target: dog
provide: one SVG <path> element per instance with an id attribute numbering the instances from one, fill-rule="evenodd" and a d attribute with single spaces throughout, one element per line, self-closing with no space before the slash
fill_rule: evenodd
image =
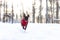
<path id="1" fill-rule="evenodd" d="M 29 14 L 26 16 L 24 13 L 23 15 L 23 19 L 22 17 L 21 24 L 23 29 L 26 30 L 28 23 Z"/>

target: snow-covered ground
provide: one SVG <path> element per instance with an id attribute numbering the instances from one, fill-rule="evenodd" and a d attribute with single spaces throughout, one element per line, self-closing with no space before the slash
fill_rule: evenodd
<path id="1" fill-rule="evenodd" d="M 60 24 L 43 24 L 33 23 L 29 23 L 26 31 L 23 30 L 20 24 L 21 23 L 12 23 L 14 24 L 8 23 L 4 23 L 0 22 L 0 40 L 60 40 Z"/>

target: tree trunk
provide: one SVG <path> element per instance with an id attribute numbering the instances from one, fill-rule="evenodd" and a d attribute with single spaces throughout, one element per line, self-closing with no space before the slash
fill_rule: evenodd
<path id="1" fill-rule="evenodd" d="M 42 9 L 42 0 L 40 0 L 40 7 L 39 11 L 40 9 L 39 14 L 40 12 L 39 17 L 39 23 L 42 23 L 42 17 L 41 13 Z"/>
<path id="2" fill-rule="evenodd" d="M 33 9 L 33 23 L 35 23 L 35 0 L 34 0 Z"/>
<path id="3" fill-rule="evenodd" d="M 33 5 L 33 23 L 35 23 L 35 9 Z"/>
<path id="4" fill-rule="evenodd" d="M 48 1 L 46 0 L 46 23 L 48 23 Z"/>
<path id="5" fill-rule="evenodd" d="M 58 6 L 59 8 L 58 0 L 57 0 L 56 5 L 57 6 L 56 9 L 56 19 L 60 18 L 59 17 L 58 15 L 59 15 L 58 11 L 59 12 Z M 60 23 L 58 21 L 55 23 Z"/>

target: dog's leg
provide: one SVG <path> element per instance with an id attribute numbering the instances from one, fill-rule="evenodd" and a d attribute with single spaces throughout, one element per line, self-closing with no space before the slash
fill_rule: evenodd
<path id="1" fill-rule="evenodd" d="M 27 27 L 27 24 L 24 28 L 25 31 Z"/>

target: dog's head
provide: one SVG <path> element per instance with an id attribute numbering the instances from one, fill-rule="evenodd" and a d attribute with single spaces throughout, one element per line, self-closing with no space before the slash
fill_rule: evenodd
<path id="1" fill-rule="evenodd" d="M 24 13 L 23 15 L 24 19 L 27 20 L 28 20 L 29 16 L 29 14 L 26 16 Z"/>

